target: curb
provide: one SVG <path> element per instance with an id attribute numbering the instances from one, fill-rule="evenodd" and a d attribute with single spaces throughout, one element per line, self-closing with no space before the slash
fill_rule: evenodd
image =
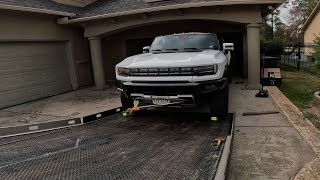
<path id="1" fill-rule="evenodd" d="M 231 152 L 234 128 L 235 116 L 234 112 L 233 114 L 232 125 L 230 134 L 227 136 L 223 149 L 223 151 L 218 164 L 219 164 L 217 170 L 216 174 L 214 178 L 214 180 L 225 180 L 227 177 L 227 170 L 229 163 L 229 159 Z"/>
<path id="2" fill-rule="evenodd" d="M 29 134 L 48 131 L 64 128 L 82 125 L 113 115 L 118 113 L 122 111 L 124 109 L 121 107 L 117 107 L 119 108 L 116 108 L 105 111 L 79 118 L 72 118 L 63 120 L 55 121 L 51 121 L 42 123 L 38 123 L 25 125 L 14 126 L 4 127 L 0 127 L 0 138 L 10 137 Z"/>
<path id="3" fill-rule="evenodd" d="M 268 89 L 272 97 L 281 110 L 293 126 L 299 133 L 306 142 L 310 145 L 317 156 L 320 157 L 320 144 L 318 143 L 320 138 L 320 132 L 309 120 L 305 118 L 303 114 L 277 87 L 268 87 Z"/>

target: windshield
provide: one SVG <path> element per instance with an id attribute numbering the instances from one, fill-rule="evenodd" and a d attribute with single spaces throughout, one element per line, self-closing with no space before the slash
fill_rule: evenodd
<path id="1" fill-rule="evenodd" d="M 219 45 L 216 34 L 180 34 L 178 35 L 174 35 L 162 36 L 155 38 L 151 46 L 151 52 L 156 53 L 175 51 L 201 51 L 207 49 L 212 49 L 217 50 L 219 49 Z"/>

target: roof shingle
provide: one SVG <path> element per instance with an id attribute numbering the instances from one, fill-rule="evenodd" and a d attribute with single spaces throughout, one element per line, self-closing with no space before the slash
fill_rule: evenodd
<path id="1" fill-rule="evenodd" d="M 147 3 L 143 0 L 99 0 L 91 4 L 84 9 L 83 13 L 79 14 L 79 17 L 87 17 L 99 15 L 108 13 L 112 13 L 124 11 L 135 10 L 139 9 L 155 7 L 160 6 L 171 5 L 189 3 L 203 2 L 218 1 L 224 1 L 222 0 L 171 0 L 155 2 L 151 3 Z"/>
<path id="2" fill-rule="evenodd" d="M 99 0 L 83 8 L 60 4 L 50 0 L 0 0 L 0 4 L 19 6 L 25 7 L 36 8 L 51 10 L 77 14 L 77 17 L 87 17 L 104 14 L 125 11 L 140 9 L 160 6 L 169 5 L 188 3 L 200 2 L 219 1 L 224 1 L 222 0 L 171 0 L 149 3 L 147 3 L 143 0 Z"/>
<path id="3" fill-rule="evenodd" d="M 0 0 L 0 4 L 9 5 L 19 6 L 23 7 L 36 8 L 50 10 L 59 11 L 63 12 L 79 14 L 84 13 L 83 11 L 84 10 L 80 8 L 67 5 L 60 4 L 50 0 Z"/>
<path id="4" fill-rule="evenodd" d="M 60 4 L 50 0 L 0 0 L 0 4 L 11 5 L 26 7 L 45 9 L 70 13 L 73 13 L 77 15 L 75 18 L 89 17 L 99 15 L 119 12 L 149 8 L 162 6 L 182 4 L 188 3 L 211 2 L 217 1 L 215 2 L 227 1 L 225 0 L 170 0 L 160 1 L 149 3 L 147 3 L 143 0 L 98 0 L 87 6 L 82 8 L 80 7 L 76 7 L 68 5 Z"/>

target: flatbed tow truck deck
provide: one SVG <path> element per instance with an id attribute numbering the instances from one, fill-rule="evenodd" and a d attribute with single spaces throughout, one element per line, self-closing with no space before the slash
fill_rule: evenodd
<path id="1" fill-rule="evenodd" d="M 186 112 L 142 111 L 130 117 L 124 117 L 119 113 L 79 126 L 33 134 L 10 137 L 0 139 L 0 179 L 117 179 L 214 179 L 224 150 L 224 143 L 219 144 L 217 139 L 224 140 L 232 133 L 233 114 L 218 122 L 209 121 L 210 117 L 206 114 Z"/>

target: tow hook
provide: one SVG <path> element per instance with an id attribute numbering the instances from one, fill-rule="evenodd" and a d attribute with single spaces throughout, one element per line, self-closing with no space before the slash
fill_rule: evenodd
<path id="1" fill-rule="evenodd" d="M 180 101 L 170 103 L 162 104 L 150 105 L 140 106 L 139 108 L 139 103 L 140 103 L 138 99 L 135 99 L 133 103 L 134 106 L 131 108 L 129 108 L 121 114 L 125 117 L 126 117 L 130 116 L 134 114 L 134 112 L 139 112 L 137 111 L 143 110 L 154 107 L 163 107 L 171 105 L 175 105 L 184 103 L 185 100 L 181 99 Z"/>

